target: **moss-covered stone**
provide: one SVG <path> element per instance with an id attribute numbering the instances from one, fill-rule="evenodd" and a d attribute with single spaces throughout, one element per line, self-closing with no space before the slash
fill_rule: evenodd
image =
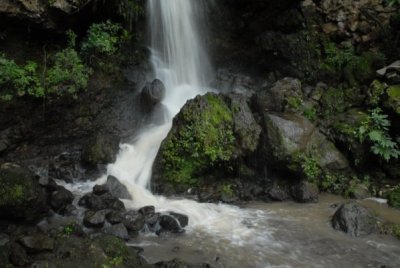
<path id="1" fill-rule="evenodd" d="M 114 162 L 117 153 L 119 149 L 119 138 L 114 135 L 103 133 L 99 133 L 90 139 L 84 148 L 82 154 L 82 161 L 86 164 L 91 166 L 95 166 L 98 164 L 108 164 Z"/>
<path id="2" fill-rule="evenodd" d="M 191 186 L 197 185 L 199 178 L 203 176 L 209 168 L 220 166 L 222 162 L 227 162 L 235 157 L 235 140 L 233 126 L 233 117 L 231 111 L 224 101 L 221 96 L 211 93 L 202 97 L 200 96 L 188 102 L 174 121 L 175 128 L 170 133 L 162 145 L 161 153 L 164 178 L 169 182 Z"/>
<path id="3" fill-rule="evenodd" d="M 387 90 L 388 99 L 385 105 L 398 115 L 400 115 L 400 85 L 391 85 Z"/>
<path id="4" fill-rule="evenodd" d="M 19 219 L 34 220 L 38 218 L 43 212 L 47 211 L 45 203 L 45 196 L 39 184 L 30 171 L 15 164 L 6 163 L 0 166 L 0 217 L 7 219 Z"/>

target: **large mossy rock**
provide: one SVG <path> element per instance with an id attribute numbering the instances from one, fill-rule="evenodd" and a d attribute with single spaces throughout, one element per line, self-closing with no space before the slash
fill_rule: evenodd
<path id="1" fill-rule="evenodd" d="M 386 107 L 390 109 L 399 116 L 400 116 L 400 85 L 392 85 L 394 86 L 390 86 L 387 90 L 387 94 L 388 98 L 385 104 Z"/>
<path id="2" fill-rule="evenodd" d="M 331 142 L 319 131 L 317 127 L 304 117 L 296 114 L 270 114 L 266 113 L 264 118 L 265 134 L 265 141 L 266 145 L 264 150 L 268 160 L 272 161 L 277 169 L 288 170 L 297 173 L 302 172 L 302 165 L 305 158 L 313 159 L 320 168 L 327 171 L 338 172 L 344 171 L 349 168 L 347 160 L 335 146 L 332 142 Z"/>
<path id="3" fill-rule="evenodd" d="M 36 220 L 45 213 L 48 209 L 46 205 L 46 196 L 34 175 L 28 170 L 16 164 L 7 163 L 0 166 L 0 219 L 21 219 L 31 221 Z"/>
<path id="4" fill-rule="evenodd" d="M 158 184 L 168 183 L 174 186 L 179 186 L 182 190 L 192 186 L 199 186 L 205 179 L 213 177 L 223 177 L 231 172 L 235 167 L 234 162 L 242 157 L 255 151 L 258 145 L 261 128 L 256 122 L 245 100 L 241 99 L 239 95 L 224 96 L 210 93 L 203 96 L 199 96 L 192 100 L 188 101 L 179 114 L 175 117 L 171 131 L 162 144 L 155 163 L 153 179 Z"/>
<path id="5" fill-rule="evenodd" d="M 377 230 L 377 220 L 369 210 L 360 205 L 356 203 L 349 203 L 343 205 L 337 210 L 333 216 L 332 221 L 332 225 L 334 229 L 342 231 L 346 233 L 350 236 L 355 237 L 364 236 L 372 233 Z"/>

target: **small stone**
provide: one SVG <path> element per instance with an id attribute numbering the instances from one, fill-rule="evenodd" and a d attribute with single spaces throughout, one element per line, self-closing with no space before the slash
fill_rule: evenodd
<path id="1" fill-rule="evenodd" d="M 59 212 L 64 209 L 65 209 L 67 205 L 71 204 L 74 198 L 73 194 L 62 186 L 58 186 L 55 191 L 52 192 L 50 198 L 50 204 L 53 210 L 57 212 Z"/>
<path id="2" fill-rule="evenodd" d="M 137 211 L 140 213 L 145 216 L 148 215 L 154 215 L 155 213 L 155 207 L 153 206 L 146 206 L 141 208 Z"/>
<path id="3" fill-rule="evenodd" d="M 95 185 L 93 188 L 93 194 L 98 195 L 102 195 L 109 192 L 109 190 L 107 186 L 108 185 Z"/>
<path id="4" fill-rule="evenodd" d="M 96 212 L 94 211 L 88 210 L 90 211 L 86 211 L 85 214 L 83 222 L 86 227 L 93 228 L 100 228 L 104 225 L 105 219 L 106 214 L 110 211 L 108 210 L 101 210 Z"/>

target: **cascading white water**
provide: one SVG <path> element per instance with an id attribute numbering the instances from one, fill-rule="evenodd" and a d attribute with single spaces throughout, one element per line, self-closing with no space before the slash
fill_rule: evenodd
<path id="1" fill-rule="evenodd" d="M 206 204 L 201 204 L 191 200 L 173 200 L 160 196 L 153 195 L 148 189 L 151 176 L 151 168 L 163 139 L 167 136 L 172 124 L 172 119 L 188 100 L 200 94 L 204 94 L 212 89 L 207 88 L 207 82 L 210 78 L 211 69 L 207 55 L 203 47 L 203 39 L 199 37 L 203 4 L 203 0 L 148 0 L 148 14 L 150 21 L 152 61 L 154 66 L 155 76 L 165 84 L 166 90 L 166 95 L 163 103 L 167 111 L 165 124 L 157 126 L 150 126 L 137 137 L 135 143 L 123 145 L 115 163 L 108 166 L 108 174 L 116 177 L 127 186 L 133 197 L 132 201 L 126 199 L 125 204 L 128 208 L 138 208 L 149 205 L 154 205 L 158 211 L 173 211 L 183 213 L 189 216 L 189 224 L 188 231 L 198 231 L 216 234 L 222 239 L 228 239 L 240 244 L 254 236 L 249 234 L 253 232 L 242 222 L 246 219 L 260 217 L 259 212 L 242 210 L 236 207 L 226 205 Z M 269 237 L 266 231 L 263 237 Z"/>

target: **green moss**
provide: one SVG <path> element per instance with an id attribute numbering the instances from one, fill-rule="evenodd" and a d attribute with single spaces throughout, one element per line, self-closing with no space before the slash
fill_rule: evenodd
<path id="1" fill-rule="evenodd" d="M 207 167 L 216 167 L 222 162 L 228 161 L 232 158 L 235 144 L 235 138 L 233 134 L 233 120 L 231 111 L 219 95 L 212 94 L 208 94 L 203 97 L 199 97 L 187 104 L 178 117 L 179 125 L 176 131 L 172 132 L 167 138 L 163 146 L 162 155 L 164 170 L 164 176 L 169 182 L 194 186 L 198 184 L 198 178 L 205 172 Z"/>
<path id="2" fill-rule="evenodd" d="M 400 85 L 392 85 L 394 86 L 390 86 L 387 91 L 389 97 L 391 98 L 400 99 Z"/>
<path id="3" fill-rule="evenodd" d="M 399 240 L 400 238 L 400 224 L 394 224 L 392 227 L 392 234 L 398 238 Z"/>

